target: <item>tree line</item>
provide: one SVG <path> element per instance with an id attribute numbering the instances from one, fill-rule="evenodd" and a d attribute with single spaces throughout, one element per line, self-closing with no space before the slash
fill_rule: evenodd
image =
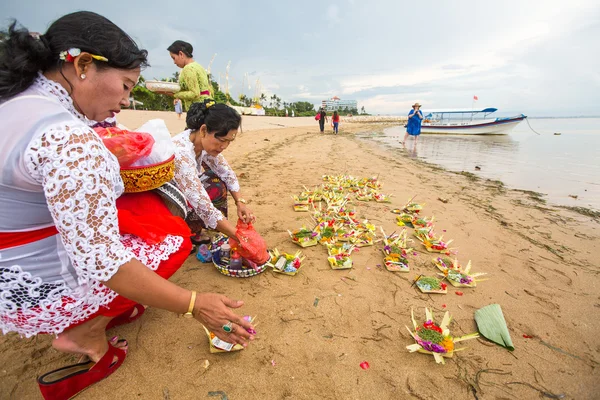
<path id="1" fill-rule="evenodd" d="M 313 116 L 317 113 L 313 104 L 307 101 L 287 102 L 282 100 L 278 95 L 274 94 L 269 97 L 262 93 L 258 101 L 265 110 L 265 115 L 278 116 L 284 116 L 287 108 L 289 116 L 294 111 L 295 116 Z M 132 96 L 134 100 L 144 103 L 139 108 L 147 110 L 160 111 L 171 111 L 174 109 L 172 97 L 167 95 L 154 93 L 145 87 L 145 78 L 141 75 L 139 81 L 132 91 Z M 255 100 L 242 93 L 236 101 L 232 96 L 221 91 L 217 82 L 213 80 L 211 75 L 208 76 L 213 89 L 213 98 L 218 103 L 223 103 L 235 106 L 251 107 Z M 344 115 L 353 114 L 351 115 L 367 114 L 362 106 L 360 114 L 357 109 L 350 109 L 346 108 L 342 110 L 338 110 L 340 114 Z M 179 73 L 178 71 L 171 78 L 161 79 L 164 81 L 178 81 Z"/>

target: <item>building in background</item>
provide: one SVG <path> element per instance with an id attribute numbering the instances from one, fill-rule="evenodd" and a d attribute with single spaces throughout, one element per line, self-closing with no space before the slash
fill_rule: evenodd
<path id="1" fill-rule="evenodd" d="M 327 112 L 334 111 L 338 111 L 338 112 L 346 110 L 347 112 L 358 111 L 357 100 L 343 100 L 336 96 L 328 100 L 322 100 L 322 106 Z"/>

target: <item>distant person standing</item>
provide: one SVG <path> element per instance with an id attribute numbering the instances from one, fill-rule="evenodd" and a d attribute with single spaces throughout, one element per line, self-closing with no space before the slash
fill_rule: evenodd
<path id="1" fill-rule="evenodd" d="M 324 109 L 325 108 L 321 107 L 319 113 L 318 112 L 319 118 L 320 133 L 324 133 L 325 126 L 325 122 L 328 122 L 327 114 Z"/>
<path id="2" fill-rule="evenodd" d="M 404 139 L 401 143 L 404 145 L 409 135 L 415 137 L 415 145 L 421 132 L 421 124 L 424 117 L 420 109 L 421 105 L 419 103 L 415 103 L 412 107 L 414 108 L 409 112 L 408 116 L 408 120 L 406 132 Z"/>
<path id="3" fill-rule="evenodd" d="M 335 135 L 337 135 L 339 126 L 340 117 L 337 111 L 334 111 L 332 118 L 333 127 L 333 131 Z"/>
<path id="4" fill-rule="evenodd" d="M 167 48 L 174 63 L 182 70 L 179 76 L 179 83 L 181 90 L 173 95 L 176 98 L 182 100 L 186 110 L 189 110 L 192 103 L 199 102 L 211 97 L 210 85 L 207 72 L 203 67 L 194 60 L 193 55 L 193 48 L 191 44 L 177 39 L 172 45 Z"/>
<path id="5" fill-rule="evenodd" d="M 182 111 L 182 103 L 181 99 L 176 98 L 174 101 L 174 105 L 175 111 L 178 117 L 178 119 L 181 119 Z"/>

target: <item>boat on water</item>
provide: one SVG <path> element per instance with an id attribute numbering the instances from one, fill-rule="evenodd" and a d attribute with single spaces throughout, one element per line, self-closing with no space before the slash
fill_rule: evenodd
<path id="1" fill-rule="evenodd" d="M 424 118 L 421 129 L 421 133 L 450 134 L 507 134 L 517 125 L 528 117 L 523 114 L 511 117 L 490 117 L 491 114 L 498 110 L 495 108 L 487 108 L 479 110 L 467 109 L 445 110 L 427 110 L 423 111 Z"/>

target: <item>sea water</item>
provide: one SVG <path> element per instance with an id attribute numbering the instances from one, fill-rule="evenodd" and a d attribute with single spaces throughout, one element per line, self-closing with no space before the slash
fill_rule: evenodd
<path id="1" fill-rule="evenodd" d="M 600 118 L 529 118 L 518 125 L 507 135 L 465 135 L 421 134 L 416 146 L 410 136 L 404 148 L 400 143 L 404 136 L 405 128 L 401 126 L 388 128 L 381 134 L 368 136 L 391 147 L 393 151 L 405 156 L 417 158 L 457 172 L 466 171 L 483 178 L 501 181 L 510 188 L 535 191 L 545 194 L 544 198 L 549 202 L 561 205 L 586 207 L 600 210 Z"/>

